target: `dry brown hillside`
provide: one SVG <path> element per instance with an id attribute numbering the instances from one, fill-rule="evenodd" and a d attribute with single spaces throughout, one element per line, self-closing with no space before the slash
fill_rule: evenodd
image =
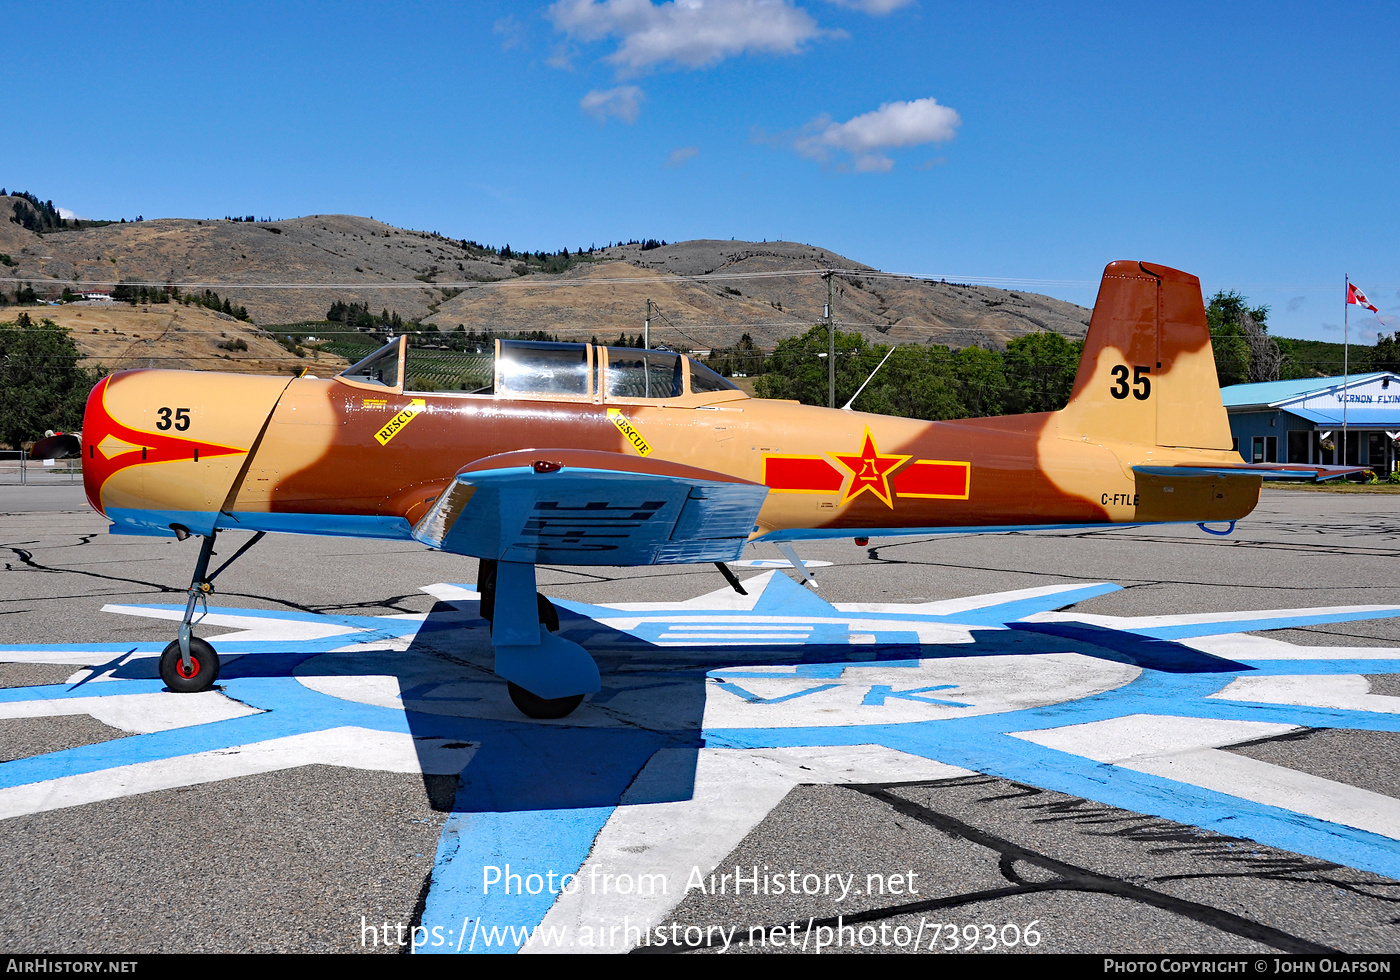
<path id="1" fill-rule="evenodd" d="M 653 301 L 652 340 L 683 348 L 707 348 L 733 344 L 746 331 L 760 347 L 773 347 L 780 339 L 803 332 L 822 318 L 828 290 L 819 273 L 825 269 L 862 270 L 836 277 L 834 312 L 843 330 L 856 330 L 882 342 L 1002 345 L 1026 333 L 1044 329 L 1081 339 L 1087 327 L 1089 310 L 1041 295 L 981 287 L 881 277 L 877 271 L 820 248 L 785 242 L 690 241 L 643 251 L 635 245 L 600 250 L 593 261 L 556 276 L 532 275 L 511 282 L 470 287 L 424 320 L 443 329 L 489 325 L 498 330 L 544 330 L 569 338 L 614 341 L 619 333 L 640 334 L 649 298 Z M 717 278 L 678 280 L 678 276 Z"/>
<path id="2" fill-rule="evenodd" d="M 1032 293 L 881 277 L 873 269 L 822 248 L 786 242 L 689 241 L 646 250 L 637 245 L 606 248 L 564 273 L 517 275 L 518 262 L 433 233 L 410 231 L 356 216 L 313 216 L 274 222 L 161 219 L 36 234 L 7 219 L 19 199 L 0 196 L 0 249 L 16 264 L 0 274 L 32 285 L 41 296 L 57 297 L 66 284 L 136 281 L 177 284 L 184 290 L 212 288 L 264 325 L 321 320 L 333 300 L 367 303 L 371 311 L 389 310 L 445 328 L 506 331 L 544 330 L 570 338 L 612 340 L 641 332 L 647 298 L 657 304 L 653 340 L 687 348 L 730 345 L 745 331 L 762 347 L 804 330 L 820 319 L 827 292 L 817 273 L 825 269 L 856 270 L 837 277 L 836 315 L 842 326 L 886 341 L 998 345 L 1029 332 L 1045 329 L 1080 338 L 1087 326 L 1087 309 Z M 726 278 L 669 280 L 676 276 Z M 12 294 L 15 281 L 1 285 Z"/>
<path id="3" fill-rule="evenodd" d="M 345 359 L 305 346 L 306 356 L 300 359 L 252 325 L 199 307 L 176 304 L 156 304 L 144 307 L 109 303 L 79 303 L 25 310 L 36 321 L 45 317 L 68 329 L 86 359 L 84 367 L 103 367 L 109 372 L 136 368 L 192 369 L 255 374 L 288 374 L 304 370 L 319 376 L 331 376 L 347 365 Z M 11 320 L 18 310 L 0 310 L 0 319 Z M 246 351 L 235 347 L 239 339 L 247 345 Z"/>

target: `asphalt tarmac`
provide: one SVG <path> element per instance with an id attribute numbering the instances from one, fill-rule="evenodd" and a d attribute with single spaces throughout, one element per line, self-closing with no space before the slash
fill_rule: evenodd
<path id="1" fill-rule="evenodd" d="M 484 624 L 473 614 L 476 561 L 397 542 L 271 535 L 220 576 L 212 606 L 262 612 L 261 620 L 212 617 L 196 630 L 227 655 L 219 694 L 162 693 L 150 654 L 175 636 L 172 619 L 104 606 L 182 605 L 198 542 L 111 536 L 75 486 L 0 487 L 0 841 L 0 947 L 30 952 L 406 952 L 506 948 L 657 952 L 1004 952 L 1155 953 L 1400 952 L 1400 582 L 1400 525 L 1393 496 L 1266 491 L 1256 512 L 1225 537 L 1192 526 L 811 543 L 798 551 L 818 566 L 816 593 L 776 582 L 763 567 L 736 568 L 760 600 L 735 598 L 712 566 L 628 569 L 540 568 L 540 588 L 564 611 L 564 628 L 599 657 L 606 687 L 569 720 L 531 723 L 514 713 L 489 668 Z M 1039 589 L 1031 607 L 1004 607 L 1031 631 L 976 616 L 990 594 Z M 617 605 L 632 617 L 670 616 L 647 643 Z M 521 877 L 515 896 L 487 880 L 509 863 Z M 555 895 L 549 874 L 575 874 L 574 891 Z M 217 549 L 228 556 L 248 535 L 229 533 Z M 756 545 L 744 559 L 778 559 L 777 549 Z M 1214 629 L 1218 614 L 1260 611 Z"/>

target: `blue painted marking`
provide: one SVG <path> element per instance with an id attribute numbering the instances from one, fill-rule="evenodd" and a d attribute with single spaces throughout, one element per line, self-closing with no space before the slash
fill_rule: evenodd
<path id="1" fill-rule="evenodd" d="M 840 686 L 836 684 L 827 684 L 772 698 L 764 698 L 750 692 L 744 688 L 731 682 L 727 682 L 720 685 L 720 689 L 735 695 L 750 703 L 767 705 L 780 703 L 832 689 Z"/>
<path id="2" fill-rule="evenodd" d="M 866 706 L 883 706 L 887 699 L 891 698 L 956 707 L 970 707 L 968 703 L 917 696 L 932 691 L 956 689 L 957 685 L 946 684 L 903 691 L 896 691 L 889 685 L 873 685 L 861 703 Z"/>
<path id="3" fill-rule="evenodd" d="M 918 668 L 922 659 L 1044 654 L 1067 651 L 1140 665 L 1143 674 L 1123 687 L 1077 700 L 1017 711 L 904 724 L 657 732 L 635 727 L 589 727 L 461 718 L 354 703 L 309 690 L 290 676 L 294 668 L 326 650 L 473 626 L 470 609 L 431 614 L 426 621 L 244 609 L 210 610 L 260 620 L 259 630 L 275 631 L 277 622 L 337 625 L 352 631 L 316 640 L 219 641 L 220 652 L 228 654 L 221 687 L 262 714 L 111 741 L 0 764 L 0 788 L 344 726 L 460 740 L 477 746 L 441 838 L 422 925 L 449 939 L 439 950 L 454 948 L 465 922 L 480 950 L 517 949 L 523 937 L 502 927 L 534 929 L 557 897 L 547 891 L 505 894 L 507 864 L 525 887 L 531 873 L 590 873 L 583 865 L 596 837 L 648 760 L 660 748 L 700 745 L 741 748 L 873 744 L 1400 878 L 1400 847 L 1396 841 L 1295 813 L 1038 746 L 1010 734 L 1146 714 L 1390 732 L 1400 731 L 1400 715 L 1211 698 L 1238 676 L 1400 673 L 1400 659 L 1227 660 L 1187 648 L 1178 639 L 1400 616 L 1400 609 L 1311 611 L 1130 630 L 1078 623 L 1028 624 L 1017 620 L 1114 591 L 1116 586 L 1099 584 L 937 616 L 914 612 L 843 613 L 787 576 L 775 573 L 750 609 L 621 610 L 558 600 L 570 637 L 600 643 L 599 659 L 633 668 L 634 685 L 605 689 L 596 703 L 620 692 L 662 687 L 668 703 L 694 701 L 696 726 L 704 708 L 704 675 L 724 680 L 718 687 L 757 706 L 783 703 L 834 689 L 848 667 Z M 3 650 L 89 652 L 114 681 L 0 690 L 0 704 L 160 692 L 149 656 L 166 644 L 152 643 L 7 646 Z M 671 623 L 697 615 L 737 633 L 765 631 L 763 625 L 741 622 L 753 615 L 786 617 L 800 643 L 719 647 L 697 639 L 676 650 L 651 645 Z M 919 646 L 916 632 L 865 628 L 864 623 L 894 621 L 970 626 L 971 643 Z M 877 709 L 893 700 L 964 706 L 928 695 L 957 688 L 947 684 L 910 688 L 869 685 L 862 704 Z M 688 799 L 694 772 L 677 772 L 645 801 Z M 760 699 L 742 685 L 757 678 L 791 681 L 793 690 Z M 429 681 L 402 692 L 410 701 L 474 701 L 475 697 L 438 697 Z M 603 627 L 598 618 L 639 621 L 630 632 Z M 478 625 L 464 634 L 483 651 L 487 632 Z M 489 891 L 483 876 L 494 866 L 503 876 Z M 850 644 L 852 632 L 874 635 L 874 644 Z M 707 633 L 701 622 L 683 624 L 683 631 Z"/>
<path id="4" fill-rule="evenodd" d="M 1121 590 L 1120 586 L 1104 583 L 1041 596 L 1011 600 L 981 608 L 938 616 L 922 617 L 927 621 L 983 626 L 1002 626 L 1035 614 L 1060 609 L 1102 595 Z"/>
<path id="5" fill-rule="evenodd" d="M 469 929 L 511 926 L 535 927 L 558 897 L 547 892 L 549 875 L 591 874 L 583 865 L 597 835 L 642 767 L 667 740 L 663 735 L 634 729 L 580 729 L 523 724 L 510 727 L 511 742 L 499 738 L 483 745 L 464 772 L 453 812 L 441 835 L 422 923 L 429 930 Z M 505 893 L 506 880 L 488 885 L 492 867 L 503 873 L 508 864 L 525 887 L 528 874 L 540 874 L 545 888 L 534 894 Z M 521 944 L 518 936 L 498 934 L 502 942 L 484 948 L 478 939 L 477 952 L 515 952 Z M 637 802 L 662 802 L 689 797 L 690 780 L 683 779 L 668 792 Z M 422 952 L 456 952 L 455 948 L 425 946 Z M 558 773 L 558 778 L 541 778 L 541 774 Z M 594 880 L 578 887 L 599 887 Z"/>
<path id="6" fill-rule="evenodd" d="M 1245 664 L 1225 659 L 1150 635 L 1142 635 L 1089 624 L 1060 622 L 1040 623 L 1007 623 L 1009 629 L 1065 638 L 1074 641 L 1073 648 L 1076 652 L 1094 655 L 1151 669 L 1176 673 L 1235 672 L 1252 670 Z M 1098 654 L 1084 647 L 1085 643 L 1105 653 Z"/>
<path id="7" fill-rule="evenodd" d="M 1392 606 L 1381 610 L 1369 611 L 1345 611 L 1334 613 L 1306 613 L 1268 618 L 1232 620 L 1225 622 L 1212 622 L 1132 629 L 1131 632 L 1163 639 L 1179 639 L 1295 628 L 1303 626 L 1360 621 L 1400 617 L 1400 606 Z"/>

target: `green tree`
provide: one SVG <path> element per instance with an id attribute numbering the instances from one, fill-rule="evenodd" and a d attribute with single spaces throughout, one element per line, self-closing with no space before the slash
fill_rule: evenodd
<path id="1" fill-rule="evenodd" d="M 966 417 L 979 417 L 999 415 L 1005 411 L 1005 397 L 1007 385 L 1001 354 L 978 347 L 966 347 L 953 354 L 953 368 L 962 385 L 961 399 L 966 409 Z"/>
<path id="2" fill-rule="evenodd" d="M 1379 335 L 1376 345 L 1369 361 L 1369 369 L 1373 371 L 1384 371 L 1395 372 L 1400 371 L 1400 332 L 1389 336 Z"/>
<path id="3" fill-rule="evenodd" d="M 1279 347 L 1271 338 L 1263 337 L 1269 306 L 1249 307 L 1247 298 L 1236 292 L 1221 290 L 1213 296 L 1205 309 L 1219 382 L 1222 387 L 1254 381 L 1276 380 L 1278 376 Z"/>
<path id="4" fill-rule="evenodd" d="M 42 437 L 46 430 L 73 431 L 80 429 L 87 394 L 103 373 L 82 368 L 79 363 L 83 356 L 67 331 L 46 318 L 36 326 L 27 313 L 21 313 L 16 322 L 0 324 L 0 440 L 13 448 Z"/>
<path id="5" fill-rule="evenodd" d="M 961 384 L 955 375 L 953 354 L 947 347 L 940 345 L 904 345 L 897 348 L 855 401 L 852 408 L 861 411 L 929 420 L 938 420 L 963 417 L 968 413 L 961 397 Z M 860 365 L 862 382 L 875 369 L 889 348 L 881 345 L 871 349 Z"/>
<path id="6" fill-rule="evenodd" d="M 734 346 L 714 349 L 705 362 L 710 368 L 727 377 L 737 374 L 748 376 L 761 374 L 764 357 L 753 341 L 751 335 L 746 332 Z"/>
<path id="7" fill-rule="evenodd" d="M 796 400 L 805 404 L 824 405 L 828 403 L 828 369 L 826 357 L 829 343 L 826 324 L 819 324 L 809 329 L 805 335 L 782 340 L 767 362 L 765 375 L 755 383 L 755 391 L 761 397 Z M 838 330 L 836 338 L 837 404 L 844 404 L 878 362 L 878 357 L 862 374 L 861 369 L 873 352 L 860 333 L 844 333 Z"/>
<path id="8" fill-rule="evenodd" d="M 1004 360 L 1007 389 L 1007 410 L 1014 412 L 1047 412 L 1060 410 L 1068 403 L 1083 348 L 1083 342 L 1071 341 L 1059 334 L 1046 331 L 1026 335 L 1008 342 Z"/>

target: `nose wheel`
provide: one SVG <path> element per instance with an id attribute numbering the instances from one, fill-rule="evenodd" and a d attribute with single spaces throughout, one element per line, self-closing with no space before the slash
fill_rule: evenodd
<path id="1" fill-rule="evenodd" d="M 186 608 L 178 633 L 178 638 L 167 646 L 162 653 L 159 665 L 160 676 L 170 691 L 178 693 L 196 693 L 210 689 L 217 679 L 220 671 L 219 657 L 213 647 L 206 641 L 192 635 L 196 605 L 206 605 L 207 596 L 214 592 L 213 579 L 265 536 L 265 532 L 259 532 L 213 573 L 207 574 L 217 530 L 204 536 L 189 590 Z M 177 525 L 171 525 L 182 542 L 191 535 L 189 530 Z"/>
<path id="2" fill-rule="evenodd" d="M 207 690 L 216 682 L 220 668 L 219 658 L 213 647 L 201 638 L 191 636 L 189 640 L 189 664 L 185 664 L 179 640 L 173 641 L 164 649 L 160 659 L 160 676 L 170 690 L 177 693 L 195 693 Z"/>

